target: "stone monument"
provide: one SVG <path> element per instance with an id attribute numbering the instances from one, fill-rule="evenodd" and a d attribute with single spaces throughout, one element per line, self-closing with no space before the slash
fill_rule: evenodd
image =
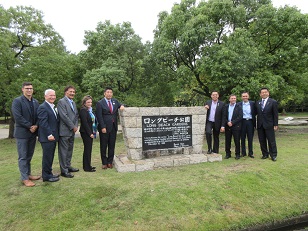
<path id="1" fill-rule="evenodd" d="M 125 145 L 127 149 L 126 154 L 116 156 L 114 160 L 114 165 L 118 172 L 127 172 L 153 170 L 158 168 L 200 163 L 205 162 L 222 161 L 222 156 L 218 154 L 214 154 L 206 155 L 202 148 L 205 134 L 206 109 L 203 107 L 128 107 L 120 112 L 120 118 Z"/>

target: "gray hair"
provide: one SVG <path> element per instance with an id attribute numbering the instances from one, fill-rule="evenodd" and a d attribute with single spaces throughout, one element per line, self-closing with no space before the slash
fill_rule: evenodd
<path id="1" fill-rule="evenodd" d="M 47 89 L 46 91 L 45 89 L 44 95 L 46 96 L 49 92 L 53 91 L 56 92 L 52 89 Z"/>

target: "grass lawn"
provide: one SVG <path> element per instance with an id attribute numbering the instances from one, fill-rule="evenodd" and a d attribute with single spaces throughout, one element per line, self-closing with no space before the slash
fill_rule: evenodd
<path id="1" fill-rule="evenodd" d="M 81 171 L 76 173 L 73 179 L 61 178 L 59 182 L 53 183 L 46 183 L 39 180 L 35 187 L 29 188 L 22 186 L 19 177 L 15 140 L 0 140 L 0 174 L 1 178 L 0 185 L 2 189 L 0 195 L 1 208 L 0 213 L 0 230 L 124 230 L 233 230 L 246 228 L 265 223 L 273 222 L 307 213 L 308 209 L 308 152 L 307 148 L 308 132 L 308 127 L 294 127 L 288 128 L 281 127 L 277 133 L 278 161 L 262 160 L 256 133 L 254 147 L 256 158 L 227 159 L 220 162 L 206 163 L 134 173 L 119 173 L 114 169 L 102 170 L 100 165 L 99 140 L 95 140 L 92 160 L 98 171 L 93 173 Z M 82 169 L 82 142 L 80 138 L 76 138 L 72 166 Z M 38 142 L 32 163 L 33 174 L 40 174 L 42 152 L 41 147 Z M 125 153 L 124 142 L 120 133 L 116 149 L 117 154 Z M 57 152 L 54 163 L 54 172 L 59 173 Z M 220 148 L 222 155 L 224 148 L 224 135 L 222 135 Z"/>

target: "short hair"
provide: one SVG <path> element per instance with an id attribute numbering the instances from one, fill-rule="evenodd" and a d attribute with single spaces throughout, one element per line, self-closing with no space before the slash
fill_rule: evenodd
<path id="1" fill-rule="evenodd" d="M 267 90 L 269 93 L 269 89 L 267 87 L 263 87 L 260 89 L 260 93 L 262 90 Z"/>
<path id="2" fill-rule="evenodd" d="M 44 94 L 45 96 L 51 91 L 52 91 L 56 92 L 52 89 L 48 89 L 46 90 L 45 90 Z"/>
<path id="3" fill-rule="evenodd" d="M 114 91 L 113 90 L 111 87 L 106 87 L 104 91 L 104 93 L 108 90 Z"/>
<path id="4" fill-rule="evenodd" d="M 32 83 L 30 82 L 23 82 L 22 87 L 23 89 L 23 87 L 31 85 L 32 87 Z"/>
<path id="5" fill-rule="evenodd" d="M 237 97 L 236 96 L 235 94 L 231 94 L 230 96 L 229 94 L 229 99 L 233 96 Z"/>
<path id="6" fill-rule="evenodd" d="M 70 85 L 69 85 L 65 87 L 64 92 L 64 93 L 68 91 L 68 90 L 72 88 L 72 89 L 76 90 L 74 86 Z"/>
<path id="7" fill-rule="evenodd" d="M 87 95 L 83 97 L 81 107 L 85 107 L 85 105 L 86 101 L 90 99 L 93 100 L 91 96 L 89 95 Z"/>
<path id="8" fill-rule="evenodd" d="M 219 96 L 219 92 L 215 90 L 211 91 L 211 93 L 212 95 L 215 91 Z"/>
<path id="9" fill-rule="evenodd" d="M 248 91 L 244 91 L 244 92 L 241 93 L 244 94 L 248 94 L 249 96 L 249 92 Z"/>

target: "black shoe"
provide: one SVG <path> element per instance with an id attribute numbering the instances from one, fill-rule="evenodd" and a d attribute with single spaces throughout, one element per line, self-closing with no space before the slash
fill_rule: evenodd
<path id="1" fill-rule="evenodd" d="M 249 155 L 250 158 L 254 158 L 254 156 L 253 155 Z"/>
<path id="2" fill-rule="evenodd" d="M 240 156 L 236 156 L 235 159 L 238 160 L 240 159 Z"/>
<path id="3" fill-rule="evenodd" d="M 68 171 L 71 172 L 78 172 L 80 170 L 77 168 L 70 167 L 69 169 L 68 167 Z"/>
<path id="4" fill-rule="evenodd" d="M 61 173 L 61 176 L 68 178 L 72 178 L 75 176 L 73 174 L 69 173 Z"/>
<path id="5" fill-rule="evenodd" d="M 47 179 L 43 179 L 43 182 L 55 182 L 59 181 L 59 178 L 55 177 L 54 177 Z"/>
<path id="6" fill-rule="evenodd" d="M 262 159 L 268 159 L 268 156 L 262 156 L 261 160 Z"/>
<path id="7" fill-rule="evenodd" d="M 277 157 L 270 158 L 273 160 L 271 161 L 277 161 Z"/>
<path id="8" fill-rule="evenodd" d="M 96 169 L 92 169 L 90 170 L 83 170 L 86 172 L 96 172 Z"/>
<path id="9" fill-rule="evenodd" d="M 60 176 L 60 174 L 53 174 L 52 178 L 59 178 Z"/>
<path id="10" fill-rule="evenodd" d="M 97 168 L 92 166 L 91 169 L 95 169 Z"/>
<path id="11" fill-rule="evenodd" d="M 248 156 L 245 154 L 240 155 L 243 157 Z"/>
<path id="12" fill-rule="evenodd" d="M 232 157 L 227 155 L 223 158 L 226 159 L 228 159 Z"/>
<path id="13" fill-rule="evenodd" d="M 207 152 L 207 154 L 212 154 L 213 153 L 211 149 L 210 148 Z"/>

